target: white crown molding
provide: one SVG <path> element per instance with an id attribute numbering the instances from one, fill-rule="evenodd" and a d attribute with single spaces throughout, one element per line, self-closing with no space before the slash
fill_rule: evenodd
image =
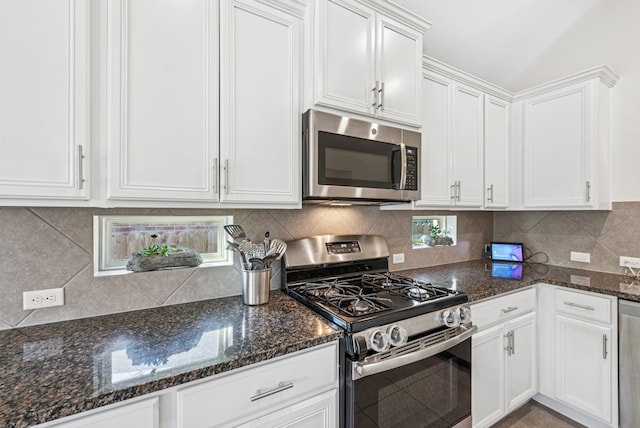
<path id="1" fill-rule="evenodd" d="M 388 0 L 355 0 L 359 3 L 378 12 L 395 19 L 423 34 L 431 27 L 431 22 L 396 4 Z"/>
<path id="2" fill-rule="evenodd" d="M 556 80 L 546 83 L 518 92 L 514 94 L 513 102 L 517 102 L 530 97 L 535 96 L 556 90 L 574 84 L 580 83 L 597 78 L 610 89 L 620 80 L 618 75 L 605 65 L 601 65 L 580 72 L 565 76 Z"/>
<path id="3" fill-rule="evenodd" d="M 423 70 L 428 70 L 447 77 L 488 94 L 504 100 L 510 102 L 512 101 L 514 94 L 511 92 L 505 89 L 452 66 L 434 58 L 423 54 Z"/>
<path id="4" fill-rule="evenodd" d="M 257 1 L 266 5 L 272 7 L 279 9 L 285 12 L 302 19 L 305 17 L 306 11 L 308 4 L 307 0 L 257 0 Z"/>

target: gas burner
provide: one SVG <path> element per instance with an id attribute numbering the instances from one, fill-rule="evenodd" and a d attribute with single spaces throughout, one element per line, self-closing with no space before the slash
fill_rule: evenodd
<path id="1" fill-rule="evenodd" d="M 411 286 L 406 289 L 406 294 L 410 297 L 417 300 L 423 300 L 427 297 L 428 293 L 429 292 L 425 289 L 417 286 L 415 287 L 411 287 Z"/>
<path id="2" fill-rule="evenodd" d="M 375 294 L 337 294 L 329 296 L 325 296 L 327 303 L 344 313 L 351 316 L 357 316 L 385 311 L 386 310 L 391 309 L 392 305 L 391 299 L 376 296 Z"/>
<path id="3" fill-rule="evenodd" d="M 330 281 L 314 282 L 308 283 L 302 286 L 301 289 L 305 295 L 322 299 L 323 298 L 328 299 L 335 295 L 350 295 L 359 294 L 361 291 L 361 287 L 350 284 L 344 281 L 339 281 Z"/>

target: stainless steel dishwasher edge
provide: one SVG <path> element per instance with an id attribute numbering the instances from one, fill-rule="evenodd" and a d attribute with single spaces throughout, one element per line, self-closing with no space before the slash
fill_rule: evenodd
<path id="1" fill-rule="evenodd" d="M 640 303 L 619 299 L 619 306 L 619 420 L 621 428 L 635 428 L 640 427 L 640 409 L 638 405 L 640 401 Z"/>

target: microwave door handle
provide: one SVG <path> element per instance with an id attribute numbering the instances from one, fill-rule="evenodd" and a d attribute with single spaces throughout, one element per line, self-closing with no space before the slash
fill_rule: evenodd
<path id="1" fill-rule="evenodd" d="M 406 188 L 407 166 L 407 151 L 405 143 L 400 143 L 401 163 L 401 173 L 399 187 L 400 190 L 404 190 Z"/>

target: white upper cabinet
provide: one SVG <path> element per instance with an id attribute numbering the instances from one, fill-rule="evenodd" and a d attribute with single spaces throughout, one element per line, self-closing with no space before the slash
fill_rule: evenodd
<path id="1" fill-rule="evenodd" d="M 509 200 L 509 125 L 510 103 L 502 99 L 485 94 L 484 121 L 484 175 L 485 193 L 484 206 L 491 209 L 508 208 Z"/>
<path id="2" fill-rule="evenodd" d="M 300 104 L 302 29 L 304 7 L 294 2 L 279 2 L 272 7 L 258 1 L 168 0 L 113 0 L 108 9 L 107 130 L 107 198 L 110 205 L 127 206 L 257 206 L 300 207 Z"/>
<path id="3" fill-rule="evenodd" d="M 510 97 L 508 93 L 434 59 L 425 57 L 422 90 L 422 104 L 421 199 L 415 202 L 415 207 L 503 208 L 508 205 L 507 176 L 509 158 L 508 153 L 509 138 L 508 131 Z"/>
<path id="4" fill-rule="evenodd" d="M 310 72 L 313 76 L 313 104 L 344 110 L 416 126 L 420 125 L 422 44 L 424 33 L 431 24 L 387 2 L 382 1 L 336 0 L 315 0 L 314 5 L 312 41 L 313 56 Z"/>
<path id="5" fill-rule="evenodd" d="M 91 148 L 89 144 L 89 2 L 65 0 L 3 0 L 0 4 L 0 106 L 0 190 L 1 204 L 52 205 L 64 205 L 66 201 L 75 201 L 76 205 L 89 199 L 89 157 Z"/>
<path id="6" fill-rule="evenodd" d="M 292 7 L 285 9 L 267 6 L 257 1 L 222 1 L 221 6 L 221 144 L 220 154 L 222 177 L 221 201 L 225 204 L 232 203 L 277 204 L 296 207 L 301 205 L 300 172 L 301 156 L 301 111 L 302 29 L 304 10 Z"/>
<path id="7" fill-rule="evenodd" d="M 108 142 L 108 180 L 107 199 L 114 200 L 159 201 L 213 201 L 217 200 L 218 112 L 218 5 L 216 1 L 184 0 L 178 2 L 166 0 L 109 1 L 107 39 L 109 52 L 107 66 Z"/>
<path id="8" fill-rule="evenodd" d="M 609 158 L 609 88 L 615 84 L 617 77 L 607 67 L 603 66 L 517 94 L 516 99 L 522 112 L 520 127 L 522 169 L 516 167 L 514 171 L 522 171 L 522 209 L 610 209 Z"/>

